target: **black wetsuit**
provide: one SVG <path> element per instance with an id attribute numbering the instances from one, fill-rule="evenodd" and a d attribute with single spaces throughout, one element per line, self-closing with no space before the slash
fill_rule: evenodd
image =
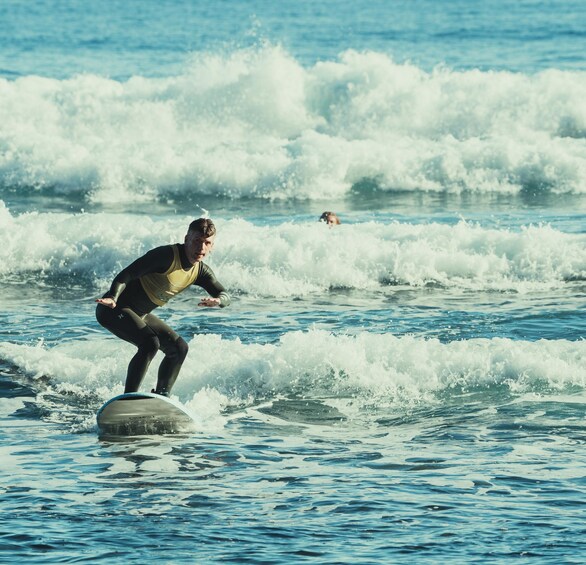
<path id="1" fill-rule="evenodd" d="M 137 391 L 156 352 L 160 349 L 164 352 L 165 356 L 159 368 L 155 392 L 168 395 L 176 379 L 188 351 L 188 345 L 176 332 L 151 312 L 159 306 L 148 297 L 139 278 L 152 273 L 166 273 L 171 267 L 175 259 L 174 246 L 168 245 L 151 250 L 124 269 L 115 278 L 110 289 L 102 298 L 112 298 L 116 303 L 114 310 L 99 303 L 96 310 L 96 318 L 101 325 L 118 337 L 135 345 L 139 349 L 129 364 L 124 393 Z M 212 270 L 205 263 L 200 263 L 197 275 L 193 283 L 201 287 L 214 297 L 220 299 L 220 308 L 229 305 L 230 299 L 224 288 L 217 280 Z M 193 267 L 187 259 L 183 245 L 177 244 L 182 269 L 187 271 Z"/>

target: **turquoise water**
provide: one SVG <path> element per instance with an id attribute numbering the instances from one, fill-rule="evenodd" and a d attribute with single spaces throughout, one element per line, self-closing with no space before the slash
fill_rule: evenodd
<path id="1" fill-rule="evenodd" d="M 139 7 L 111 0 L 92 4 L 52 0 L 29 5 L 13 0 L 0 5 L 0 309 L 1 561 L 40 563 L 292 563 L 504 563 L 516 558 L 541 563 L 584 562 L 586 351 L 584 343 L 586 283 L 586 150 L 584 5 L 578 2 L 319 2 L 141 2 Z M 207 209 L 219 228 L 210 265 L 233 297 L 227 310 L 197 310 L 198 290 L 186 292 L 159 313 L 187 340 L 191 349 L 173 392 L 194 414 L 197 432 L 188 435 L 114 439 L 97 436 L 94 414 L 104 402 L 121 391 L 132 348 L 108 335 L 94 320 L 94 302 L 121 268 L 152 247 L 181 240 L 188 223 Z M 331 230 L 316 220 L 325 209 L 338 211 L 343 224 Z M 150 390 L 156 377 L 157 359 L 143 383 Z"/>

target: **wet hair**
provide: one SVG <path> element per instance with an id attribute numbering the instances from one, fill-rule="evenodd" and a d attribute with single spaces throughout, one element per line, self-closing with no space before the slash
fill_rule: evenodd
<path id="1" fill-rule="evenodd" d="M 328 222 L 331 217 L 332 219 L 334 224 L 338 225 L 342 223 L 341 222 L 337 215 L 333 212 L 329 211 L 324 211 L 318 220 L 324 222 Z"/>
<path id="2" fill-rule="evenodd" d="M 199 233 L 205 237 L 210 237 L 216 235 L 216 228 L 212 220 L 207 218 L 198 218 L 189 224 L 188 232 L 194 231 Z"/>

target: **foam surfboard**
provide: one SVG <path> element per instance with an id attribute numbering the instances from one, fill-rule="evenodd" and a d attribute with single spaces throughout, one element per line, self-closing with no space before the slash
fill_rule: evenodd
<path id="1" fill-rule="evenodd" d="M 100 435 L 150 435 L 180 433 L 193 430 L 194 426 L 194 421 L 192 416 L 181 403 L 172 399 L 152 393 L 135 393 L 123 394 L 115 397 L 104 404 L 97 413 L 97 424 Z"/>

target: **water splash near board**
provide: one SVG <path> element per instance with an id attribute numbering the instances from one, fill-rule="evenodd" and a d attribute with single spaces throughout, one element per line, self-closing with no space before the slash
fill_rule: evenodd
<path id="1" fill-rule="evenodd" d="M 99 435 L 122 436 L 172 434 L 193 431 L 194 427 L 194 420 L 192 416 L 182 404 L 172 399 L 156 394 L 155 393 L 129 393 L 116 396 L 104 404 L 96 414 Z"/>

